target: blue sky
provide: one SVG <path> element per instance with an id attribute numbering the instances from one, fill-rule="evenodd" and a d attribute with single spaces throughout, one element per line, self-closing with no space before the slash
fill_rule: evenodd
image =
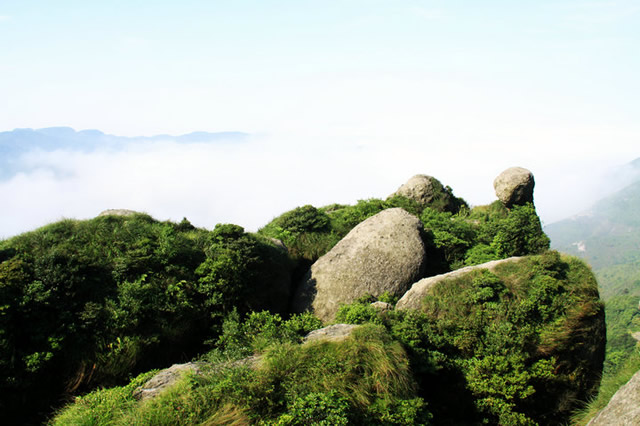
<path id="1" fill-rule="evenodd" d="M 639 156 L 640 70 L 640 1 L 421 1 L 417 0 L 267 1 L 38 1 L 0 2 L 0 132 L 22 127 L 70 126 L 79 129 L 94 128 L 117 135 L 181 134 L 196 131 L 244 131 L 268 138 L 274 167 L 285 168 L 321 157 L 328 162 L 339 157 L 343 170 L 327 164 L 317 172 L 331 171 L 337 182 L 352 182 L 355 188 L 341 192 L 337 183 L 327 185 L 334 193 L 316 191 L 305 199 L 290 199 L 268 211 L 262 223 L 285 208 L 309 202 L 344 201 L 385 195 L 415 173 L 433 174 L 475 204 L 492 201 L 491 179 L 507 166 L 520 165 L 533 170 L 538 182 L 537 197 L 540 213 L 548 223 L 587 205 L 599 191 L 594 191 L 595 177 Z M 283 173 L 281 184 L 294 185 L 300 178 Z M 571 188 L 569 198 L 558 193 L 558 181 Z M 319 176 L 313 185 L 323 187 Z"/>

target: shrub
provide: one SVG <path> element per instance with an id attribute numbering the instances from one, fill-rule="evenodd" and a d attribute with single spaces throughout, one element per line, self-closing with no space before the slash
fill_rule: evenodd
<path id="1" fill-rule="evenodd" d="M 129 217 L 105 216 L 86 221 L 65 220 L 13 238 L 0 242 L 0 405 L 6 420 L 36 421 L 46 415 L 48 410 L 65 396 L 99 386 L 113 385 L 140 371 L 164 365 L 198 353 L 205 349 L 204 340 L 217 338 L 224 316 L 235 308 L 241 313 L 254 309 L 270 308 L 287 301 L 290 263 L 286 253 L 262 237 L 245 233 L 242 228 L 234 225 L 220 225 L 212 232 L 194 228 L 186 223 L 157 222 L 147 215 L 136 215 Z"/>

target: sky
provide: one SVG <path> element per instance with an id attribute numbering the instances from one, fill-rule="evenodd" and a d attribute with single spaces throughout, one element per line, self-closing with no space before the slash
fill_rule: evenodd
<path id="1" fill-rule="evenodd" d="M 63 217 L 88 218 L 105 208 L 130 208 L 145 211 L 162 220 L 186 217 L 199 226 L 211 227 L 220 222 L 231 222 L 255 230 L 283 211 L 304 204 L 352 203 L 359 199 L 385 197 L 416 173 L 433 175 L 475 206 L 495 200 L 492 181 L 506 167 L 523 166 L 536 175 L 536 207 L 545 224 L 585 210 L 596 198 L 625 184 L 620 166 L 640 156 L 640 50 L 640 1 L 427 1 L 423 0 L 223 1 L 18 1 L 0 1 L 0 131 L 58 126 L 97 130 L 124 136 L 230 131 L 251 133 L 250 143 L 235 147 L 202 145 L 180 146 L 167 142 L 115 152 L 30 154 L 21 160 L 55 164 L 68 171 L 63 176 L 36 169 L 0 183 L 0 239 Z"/>

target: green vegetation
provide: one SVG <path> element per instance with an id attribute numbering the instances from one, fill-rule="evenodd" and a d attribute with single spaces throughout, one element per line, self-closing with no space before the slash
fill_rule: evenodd
<path id="1" fill-rule="evenodd" d="M 640 346 L 637 346 L 625 356 L 624 360 L 613 373 L 608 373 L 603 376 L 597 397 L 592 399 L 582 408 L 575 413 L 572 418 L 572 424 L 578 426 L 584 426 L 601 410 L 606 407 L 612 396 L 625 384 L 630 380 L 632 376 L 640 370 Z"/>
<path id="2" fill-rule="evenodd" d="M 505 209 L 499 202 L 469 210 L 463 200 L 444 202 L 444 195 L 426 207 L 400 196 L 384 200 L 363 200 L 354 205 L 302 206 L 280 216 L 253 235 L 238 226 L 220 223 L 212 232 L 195 228 L 185 219 L 181 223 L 159 222 L 144 214 L 125 217 L 105 216 L 86 221 L 62 221 L 0 243 L 0 408 L 7 419 L 25 423 L 41 421 L 63 403 L 75 399 L 51 421 L 55 424 L 473 424 L 553 424 L 568 420 L 570 411 L 592 394 L 601 371 L 602 311 L 592 274 L 581 262 L 547 251 L 549 243 L 532 204 Z M 365 324 L 345 340 L 302 343 L 302 336 L 323 324 L 310 314 L 290 315 L 288 308 L 291 287 L 317 258 L 327 252 L 356 225 L 384 209 L 400 206 L 423 221 L 429 275 L 511 256 L 535 255 L 493 271 L 477 272 L 436 287 L 420 312 L 377 311 L 366 297 L 339 310 L 338 321 Z M 150 377 L 145 371 L 188 360 L 199 356 L 202 373 L 187 375 L 175 387 L 151 401 L 138 402 L 131 392 Z M 381 299 L 392 304 L 397 301 L 384 294 Z M 453 197 L 448 187 L 441 193 Z"/>
<path id="3" fill-rule="evenodd" d="M 221 361 L 213 365 L 201 375 L 188 375 L 176 386 L 152 400 L 140 404 L 132 398 L 132 391 L 149 376 L 136 378 L 125 387 L 97 391 L 83 397 L 55 418 L 53 424 L 93 425 L 98 424 L 128 425 L 133 424 L 183 425 L 202 424 L 263 424 L 296 425 L 302 424 L 333 425 L 359 424 L 406 425 L 424 424 L 430 419 L 424 401 L 416 396 L 416 385 L 412 377 L 407 357 L 401 345 L 391 339 L 383 327 L 371 325 L 355 330 L 350 337 L 341 342 L 317 341 L 302 345 L 280 340 L 258 351 L 261 357 L 256 367 Z M 264 341 L 262 335 L 256 341 Z"/>
<path id="4" fill-rule="evenodd" d="M 246 233 L 236 225 L 219 225 L 212 233 L 194 228 L 185 220 L 179 224 L 157 222 L 145 214 L 131 217 L 106 216 L 87 221 L 62 221 L 0 243 L 0 407 L 5 419 L 19 418 L 23 421 L 45 415 L 65 395 L 95 387 L 120 383 L 131 374 L 194 356 L 203 350 L 205 341 L 214 339 L 220 334 L 223 317 L 234 309 L 242 313 L 274 307 L 273 302 L 287 298 L 290 264 L 285 252 L 264 238 Z"/>
<path id="5" fill-rule="evenodd" d="M 593 413 L 604 406 L 622 379 L 630 378 L 629 365 L 634 365 L 636 341 L 631 337 L 631 332 L 640 332 L 640 312 L 637 305 L 640 300 L 640 218 L 637 213 L 640 208 L 640 182 L 635 182 L 622 190 L 600 201 L 586 214 L 549 225 L 545 229 L 550 236 L 554 248 L 583 258 L 591 264 L 598 280 L 601 296 L 605 301 L 607 329 L 607 345 L 602 386 L 598 398 L 585 411 Z M 583 416 L 582 423 L 589 419 Z"/>
<path id="6" fill-rule="evenodd" d="M 176 386 L 152 400 L 138 403 L 131 394 L 148 376 L 134 379 L 128 386 L 96 391 L 83 397 L 58 414 L 52 424 L 279 424 L 312 424 L 329 425 L 352 424 L 503 424 L 507 425 L 564 424 L 577 403 L 593 394 L 602 362 L 602 310 L 593 276 L 585 265 L 575 258 L 562 258 L 552 251 L 497 268 L 494 273 L 481 270 L 438 285 L 419 311 L 378 311 L 370 305 L 371 297 L 340 308 L 337 321 L 364 324 L 343 341 L 316 341 L 300 344 L 302 335 L 322 324 L 310 314 L 296 315 L 287 320 L 268 312 L 251 313 L 243 320 L 233 311 L 225 321 L 215 349 L 201 358 L 203 374 L 185 376 Z"/>
<path id="7" fill-rule="evenodd" d="M 543 252 L 549 248 L 549 240 L 542 230 L 541 224 L 533 205 L 515 206 L 508 210 L 498 201 L 488 206 L 477 207 L 470 211 L 463 199 L 458 202 L 459 210 L 454 212 L 447 211 L 438 202 L 422 208 L 414 201 L 398 195 L 385 201 L 376 199 L 361 200 L 354 206 L 334 205 L 318 208 L 308 205 L 291 210 L 276 218 L 258 232 L 263 235 L 282 240 L 296 263 L 296 278 L 300 278 L 314 261 L 327 252 L 354 227 L 361 222 L 385 209 L 400 207 L 421 218 L 425 231 L 424 238 L 429 261 L 427 276 L 450 271 L 466 265 L 473 265 L 508 257 Z"/>
<path id="8" fill-rule="evenodd" d="M 438 284 L 424 301 L 423 312 L 396 311 L 380 314 L 367 303 L 359 302 L 341 308 L 337 320 L 355 323 L 382 323 L 389 329 L 392 336 L 404 345 L 409 354 L 412 369 L 420 387 L 419 396 L 427 401 L 436 423 L 453 424 L 565 424 L 579 401 L 584 401 L 596 391 L 602 366 L 604 333 L 602 326 L 603 308 L 598 299 L 596 283 L 587 266 L 576 258 L 562 258 L 554 251 L 538 256 L 530 256 L 516 263 L 502 265 L 494 272 L 478 271 Z"/>

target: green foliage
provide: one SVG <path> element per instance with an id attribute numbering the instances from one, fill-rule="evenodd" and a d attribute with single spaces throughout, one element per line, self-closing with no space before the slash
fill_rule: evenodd
<path id="1" fill-rule="evenodd" d="M 420 386 L 419 396 L 428 401 L 436 421 L 458 424 L 561 424 L 566 421 L 578 401 L 583 401 L 593 394 L 598 384 L 598 374 L 602 367 L 602 307 L 598 300 L 595 280 L 587 267 L 576 259 L 562 258 L 555 251 L 502 265 L 492 272 L 481 270 L 436 285 L 425 299 L 422 311 L 394 311 L 378 314 L 362 301 L 340 308 L 340 320 L 356 323 L 371 322 L 385 325 L 395 340 L 402 343 L 409 356 L 413 373 Z"/>
<path id="2" fill-rule="evenodd" d="M 466 251 L 472 247 L 476 239 L 476 230 L 471 222 L 468 221 L 466 215 L 454 215 L 448 212 L 440 212 L 434 209 L 426 207 L 420 217 L 426 231 L 429 239 L 438 250 L 442 256 L 447 269 L 456 269 L 463 265 Z"/>
<path id="3" fill-rule="evenodd" d="M 121 382 L 132 374 L 194 355 L 203 350 L 205 340 L 217 338 L 225 315 L 235 309 L 242 314 L 250 310 L 277 309 L 287 302 L 290 264 L 286 253 L 262 237 L 245 233 L 243 229 L 234 225 L 220 225 L 212 232 L 193 228 L 185 219 L 179 224 L 155 221 L 145 214 L 128 217 L 105 216 L 86 221 L 61 221 L 0 243 L 0 408 L 6 420 L 19 418 L 23 421 L 40 418 L 64 395 Z"/>
<path id="4" fill-rule="evenodd" d="M 276 424 L 281 425 L 305 425 L 309 424 L 321 426 L 345 425 L 349 425 L 349 403 L 347 399 L 341 396 L 333 390 L 326 393 L 309 393 L 305 396 L 296 398 L 291 405 L 286 414 L 280 416 Z"/>
<path id="5" fill-rule="evenodd" d="M 495 223 L 491 230 L 494 236 L 491 245 L 497 255 L 502 258 L 532 254 L 541 253 L 549 248 L 549 238 L 543 233 L 540 221 L 532 204 L 528 203 L 523 206 L 514 206 L 509 212 L 508 217 Z"/>
<path id="6" fill-rule="evenodd" d="M 577 426 L 585 426 L 601 410 L 606 407 L 613 395 L 624 385 L 630 380 L 632 376 L 640 370 L 640 346 L 635 346 L 628 354 L 623 361 L 614 372 L 609 372 L 604 375 L 597 396 L 590 400 L 573 414 L 571 424 Z"/>
<path id="7" fill-rule="evenodd" d="M 285 321 L 279 314 L 273 314 L 266 311 L 251 312 L 243 321 L 235 310 L 224 321 L 222 333 L 218 339 L 217 348 L 228 354 L 232 354 L 236 357 L 250 355 L 255 352 L 262 352 L 267 346 L 277 343 L 300 343 L 305 335 L 314 330 L 322 327 L 322 321 L 309 313 L 295 314 Z"/>
<path id="8" fill-rule="evenodd" d="M 399 344 L 392 341 L 383 328 L 368 325 L 354 331 L 351 337 L 339 342 L 317 341 L 301 345 L 283 342 L 265 347 L 258 366 L 254 369 L 240 364 L 220 364 L 209 369 L 199 376 L 187 375 L 176 386 L 144 404 L 136 404 L 131 395 L 133 383 L 124 388 L 94 391 L 57 415 L 52 424 L 108 424 L 113 425 L 136 424 L 244 424 L 376 424 L 391 425 L 428 423 L 429 415 L 423 400 L 416 395 L 405 352 Z M 96 419 L 95 413 L 100 413 L 100 417 Z"/>
<path id="9" fill-rule="evenodd" d="M 457 214 L 441 212 L 429 207 L 425 208 L 420 217 L 426 231 L 425 240 L 428 252 L 429 266 L 428 276 L 457 269 L 466 265 L 474 265 L 509 257 L 541 253 L 549 248 L 549 240 L 542 230 L 540 221 L 532 204 L 506 209 L 499 201 L 488 206 L 475 207 L 471 212 L 463 210 Z"/>
<path id="10" fill-rule="evenodd" d="M 610 375 L 614 375 L 627 358 L 633 354 L 636 346 L 637 342 L 630 334 L 634 332 L 640 332 L 640 309 L 638 309 L 638 297 L 627 294 L 621 294 L 608 300 L 605 305 L 605 309 L 607 320 L 607 350 L 604 368 L 605 376 Z"/>
<path id="11" fill-rule="evenodd" d="M 382 321 L 379 317 L 378 310 L 371 306 L 370 302 L 354 302 L 354 303 L 343 305 L 337 311 L 335 318 L 335 323 L 360 324 L 369 323 L 382 324 Z"/>

